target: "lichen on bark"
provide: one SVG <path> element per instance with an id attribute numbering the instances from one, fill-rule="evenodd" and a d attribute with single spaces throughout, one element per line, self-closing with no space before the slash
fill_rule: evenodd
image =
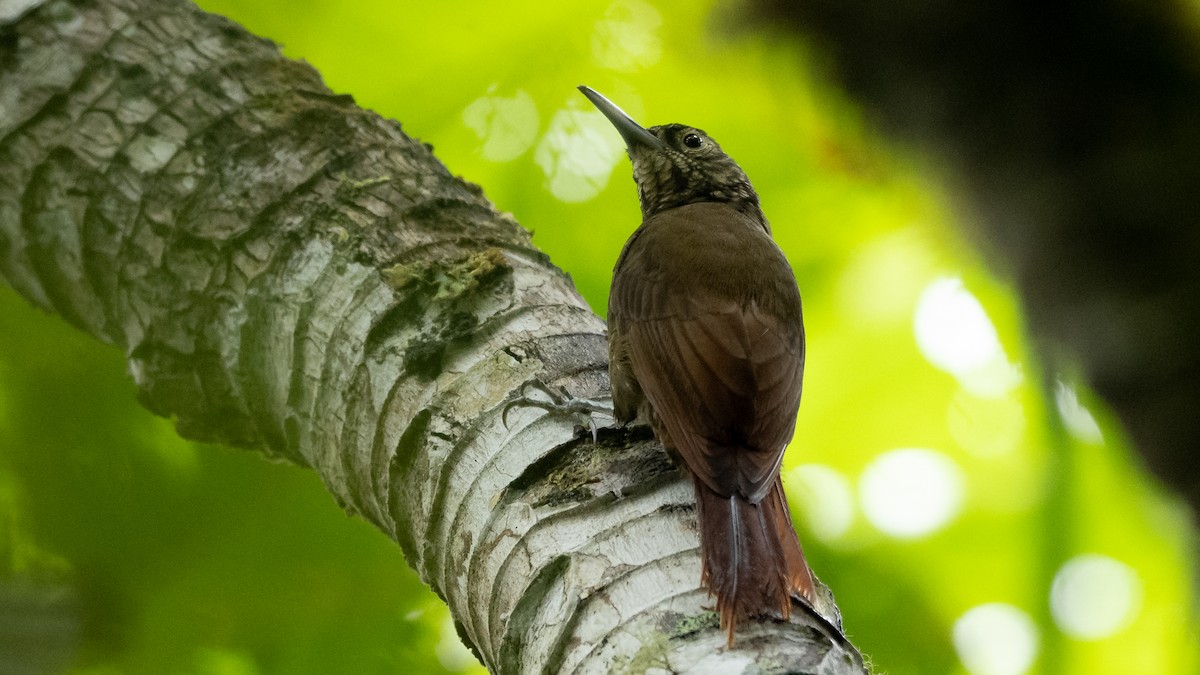
<path id="1" fill-rule="evenodd" d="M 314 469 L 341 507 L 368 520 L 401 546 L 408 560 L 449 605 L 463 634 L 487 667 L 504 673 L 552 668 L 601 673 L 627 648 L 628 631 L 642 631 L 676 671 L 707 663 L 834 663 L 830 655 L 850 656 L 847 667 L 810 672 L 863 672 L 852 646 L 805 627 L 827 621 L 796 611 L 792 623 L 762 622 L 749 626 L 738 649 L 723 651 L 724 635 L 701 619 L 694 631 L 662 633 L 685 617 L 706 617 L 689 491 L 646 433 L 604 433 L 600 447 L 574 433 L 575 419 L 534 406 L 509 406 L 533 382 L 583 398 L 607 394 L 605 326 L 511 216 L 497 211 L 477 187 L 456 178 L 398 124 L 356 107 L 350 97 L 329 92 L 311 67 L 283 58 L 274 44 L 180 0 L 45 0 L 0 13 L 0 274 L 26 298 L 124 351 L 144 405 L 173 419 L 182 435 L 254 449 Z"/>

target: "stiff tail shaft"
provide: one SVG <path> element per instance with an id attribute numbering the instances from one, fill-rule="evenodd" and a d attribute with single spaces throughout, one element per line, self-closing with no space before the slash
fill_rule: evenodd
<path id="1" fill-rule="evenodd" d="M 726 630 L 731 647 L 737 621 L 742 617 L 778 614 L 786 619 L 790 616 L 792 597 L 802 598 L 812 604 L 815 598 L 813 579 L 792 524 L 780 478 L 776 477 L 771 489 L 758 505 L 738 496 L 728 497 L 717 494 L 700 481 L 695 480 L 701 543 L 703 584 L 716 597 L 721 626 Z"/>

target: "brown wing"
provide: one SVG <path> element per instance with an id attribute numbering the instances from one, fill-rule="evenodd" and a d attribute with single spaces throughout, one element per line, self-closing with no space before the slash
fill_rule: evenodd
<path id="1" fill-rule="evenodd" d="M 761 499 L 770 487 L 794 429 L 801 388 L 804 348 L 799 295 L 788 262 L 761 226 L 726 206 L 708 203 L 663 212 L 646 223 L 626 246 L 615 273 L 610 309 L 629 371 L 650 405 L 661 436 L 678 454 L 689 470 L 713 490 L 724 495 L 740 494 L 755 503 Z"/>

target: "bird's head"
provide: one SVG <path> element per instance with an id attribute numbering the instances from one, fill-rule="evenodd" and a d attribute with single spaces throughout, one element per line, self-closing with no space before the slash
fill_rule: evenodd
<path id="1" fill-rule="evenodd" d="M 644 128 L 609 100 L 588 87 L 580 86 L 580 91 L 607 117 L 624 139 L 633 167 L 644 219 L 665 210 L 697 202 L 724 202 L 763 221 L 758 198 L 745 173 L 703 130 L 680 124 L 670 124 Z"/>

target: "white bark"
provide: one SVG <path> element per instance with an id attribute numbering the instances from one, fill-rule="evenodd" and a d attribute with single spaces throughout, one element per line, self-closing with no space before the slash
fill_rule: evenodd
<path id="1" fill-rule="evenodd" d="M 403 547 L 408 560 L 449 604 L 463 635 L 493 672 L 863 672 L 859 656 L 831 623 L 839 621 L 831 598 L 821 608 L 829 619 L 798 610 L 791 623 L 754 621 L 740 631 L 736 649 L 727 650 L 700 580 L 691 492 L 644 429 L 602 430 L 599 443 L 574 433 L 575 419 L 532 406 L 505 407 L 531 380 L 587 398 L 607 392 L 604 325 L 510 216 L 496 212 L 476 187 L 458 180 L 397 126 L 327 91 L 310 67 L 283 59 L 274 45 L 178 0 L 110 0 L 92 3 L 0 1 L 0 274 L 30 300 L 125 350 L 145 405 L 175 419 L 184 436 L 253 448 L 313 468 L 342 507 L 369 520 Z"/>

